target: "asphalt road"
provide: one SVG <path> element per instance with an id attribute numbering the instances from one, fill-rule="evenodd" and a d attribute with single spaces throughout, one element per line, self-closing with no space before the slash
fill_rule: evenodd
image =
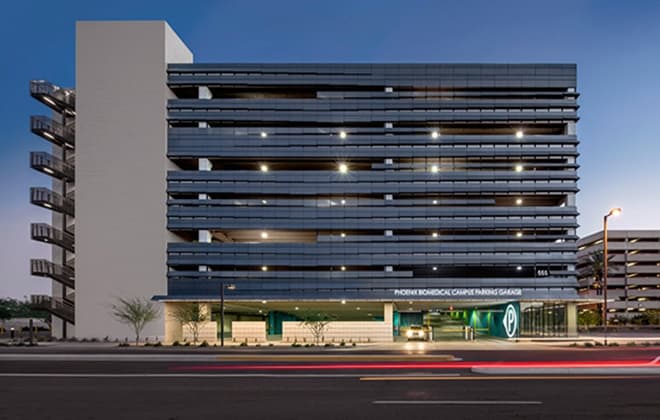
<path id="1" fill-rule="evenodd" d="M 237 419 L 398 419 L 571 419 L 660 419 L 660 376 L 624 375 L 481 375 L 464 366 L 471 361 L 516 361 L 533 360 L 560 361 L 597 360 L 606 361 L 651 360 L 660 353 L 658 348 L 640 349 L 620 349 L 593 351 L 588 349 L 502 352 L 457 351 L 450 354 L 432 354 L 424 359 L 443 367 L 428 368 L 418 364 L 421 356 L 404 352 L 350 352 L 321 355 L 322 362 L 314 354 L 291 352 L 261 355 L 255 359 L 255 354 L 235 352 L 220 354 L 165 354 L 163 360 L 155 361 L 153 354 L 62 355 L 24 352 L 0 353 L 0 419 L 197 419 L 204 418 Z M 359 357 L 368 357 L 375 360 L 363 361 Z"/>
<path id="2" fill-rule="evenodd" d="M 447 376 L 426 380 L 394 380 L 378 376 L 373 380 L 360 380 L 368 377 L 335 377 L 326 375 L 307 377 L 210 377 L 186 377 L 46 378 L 3 378 L 0 387 L 0 419 L 191 419 L 210 418 L 233 419 L 407 419 L 567 419 L 657 419 L 660 413 L 660 402 L 658 398 L 659 380 L 654 378 L 583 379 L 579 377 L 556 379 L 533 379 Z"/>

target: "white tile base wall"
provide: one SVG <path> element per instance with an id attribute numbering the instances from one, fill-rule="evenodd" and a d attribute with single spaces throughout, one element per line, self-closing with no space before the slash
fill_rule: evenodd
<path id="1" fill-rule="evenodd" d="M 359 343 L 372 342 L 393 342 L 393 335 L 391 323 L 375 321 L 336 321 L 328 324 L 323 336 L 323 343 L 357 342 Z M 285 342 L 293 342 L 310 343 L 314 342 L 314 338 L 310 330 L 300 322 L 296 321 L 286 321 L 282 323 L 282 340 Z"/>

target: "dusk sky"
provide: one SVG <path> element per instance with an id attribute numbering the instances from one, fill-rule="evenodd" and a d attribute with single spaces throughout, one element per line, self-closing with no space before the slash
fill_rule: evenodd
<path id="1" fill-rule="evenodd" d="M 49 186 L 49 178 L 29 168 L 29 150 L 49 150 L 49 143 L 29 133 L 29 115 L 49 112 L 29 96 L 29 79 L 46 79 L 63 86 L 75 86 L 75 21 L 80 20 L 167 20 L 195 55 L 196 62 L 417 62 L 578 63 L 580 160 L 578 205 L 581 236 L 600 229 L 603 215 L 613 206 L 623 207 L 623 215 L 611 222 L 611 229 L 639 228 L 660 230 L 660 1 L 466 1 L 311 1 L 187 1 L 136 1 L 22 1 L 4 2 L 0 14 L 0 45 L 3 61 L 0 72 L 4 97 L 0 118 L 3 130 L 0 139 L 0 296 L 22 297 L 29 294 L 50 292 L 50 281 L 29 275 L 29 258 L 49 257 L 49 246 L 29 240 L 29 222 L 50 221 L 49 212 L 29 204 L 29 186 Z"/>

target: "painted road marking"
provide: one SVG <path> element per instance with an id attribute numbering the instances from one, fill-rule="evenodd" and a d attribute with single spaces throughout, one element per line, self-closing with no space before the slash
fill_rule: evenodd
<path id="1" fill-rule="evenodd" d="M 452 381 L 467 381 L 471 380 L 478 381 L 507 380 L 593 380 L 632 379 L 650 379 L 650 376 L 612 375 L 574 375 L 552 376 L 548 375 L 538 376 L 531 376 L 527 375 L 523 376 L 462 376 L 458 375 L 451 377 L 441 377 L 438 375 L 410 376 L 400 375 L 384 376 L 366 376 L 360 377 L 360 381 Z"/>
<path id="2" fill-rule="evenodd" d="M 380 405 L 539 405 L 544 404 L 540 401 L 521 401 L 513 400 L 509 401 L 505 400 L 494 400 L 490 401 L 478 400 L 390 400 L 384 400 L 380 401 L 372 401 L 373 404 Z"/>

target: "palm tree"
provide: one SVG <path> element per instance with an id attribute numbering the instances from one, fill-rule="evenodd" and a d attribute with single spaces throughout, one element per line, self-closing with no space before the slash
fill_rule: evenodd
<path id="1" fill-rule="evenodd" d="M 593 287 L 597 289 L 597 294 L 602 294 L 602 284 L 604 272 L 604 255 L 603 251 L 595 251 L 589 255 L 589 259 L 591 270 L 591 274 L 594 280 Z"/>

